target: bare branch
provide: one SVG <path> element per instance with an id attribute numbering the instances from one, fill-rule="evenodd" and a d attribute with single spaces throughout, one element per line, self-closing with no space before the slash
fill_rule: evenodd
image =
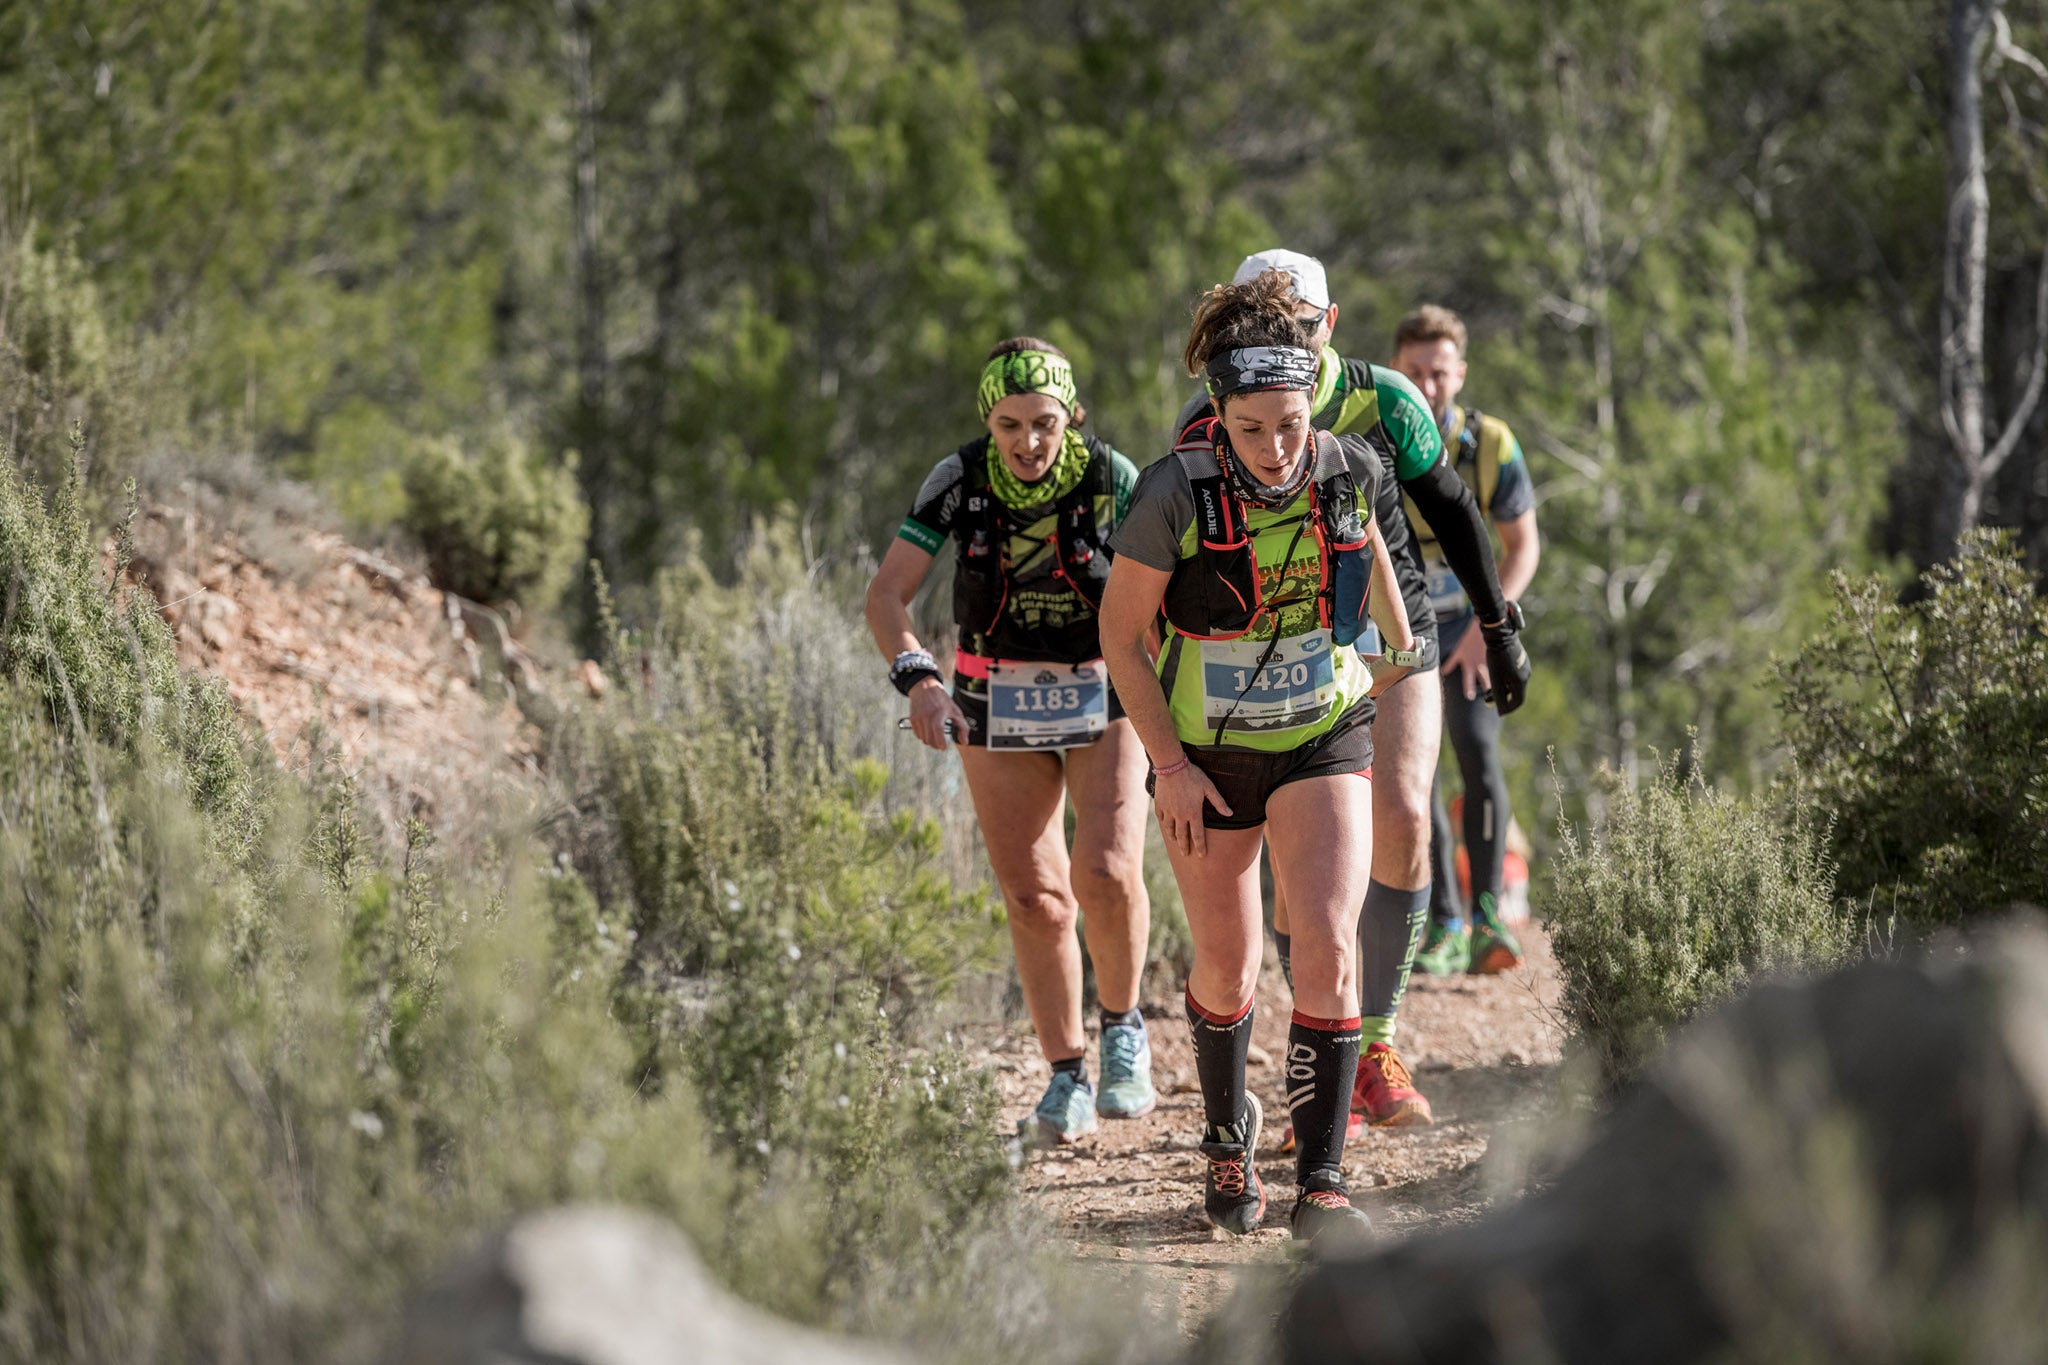
<path id="1" fill-rule="evenodd" d="M 1584 305 L 1551 293 L 1546 293 L 1537 300 L 1542 309 L 1570 327 L 1578 328 L 1590 325 L 1596 320 L 1595 312 Z"/>
<path id="2" fill-rule="evenodd" d="M 1998 441 L 1984 457 L 1986 477 L 1996 473 L 2015 448 L 2042 396 L 2044 377 L 2048 377 L 2048 236 L 2044 236 L 2043 251 L 2037 272 L 2035 330 L 2035 345 L 2025 390 L 2009 416 Z"/>
<path id="3" fill-rule="evenodd" d="M 1546 453 L 1554 456 L 1590 483 L 1598 483 L 1604 476 L 1605 471 L 1596 459 L 1577 450 L 1555 435 L 1544 431 L 1540 439 Z"/>
<path id="4" fill-rule="evenodd" d="M 1672 560 L 1674 552 L 1668 543 L 1660 549 L 1650 565 L 1644 567 L 1636 576 L 1636 581 L 1629 595 L 1629 601 L 1632 608 L 1639 611 L 1645 607 L 1659 585 Z"/>
<path id="5" fill-rule="evenodd" d="M 2048 66 L 2030 53 L 2013 43 L 2009 20 L 2002 10 L 1993 15 L 1994 33 L 1993 52 L 1999 59 L 2011 61 L 2027 69 L 2045 84 L 2048 84 Z"/>

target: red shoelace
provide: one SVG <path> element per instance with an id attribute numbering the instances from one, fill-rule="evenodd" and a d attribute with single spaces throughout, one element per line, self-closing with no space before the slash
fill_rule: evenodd
<path id="1" fill-rule="evenodd" d="M 1240 1196 L 1245 1192 L 1246 1184 L 1244 1157 L 1224 1159 L 1211 1159 L 1210 1171 L 1213 1182 L 1218 1191 L 1233 1197 Z"/>

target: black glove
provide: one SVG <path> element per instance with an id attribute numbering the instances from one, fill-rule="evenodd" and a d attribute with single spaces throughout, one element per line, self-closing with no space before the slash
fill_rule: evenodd
<path id="1" fill-rule="evenodd" d="M 1498 714 L 1504 716 L 1519 707 L 1524 701 L 1531 665 L 1527 654 L 1517 635 L 1526 625 L 1526 618 L 1519 604 L 1509 602 L 1505 619 L 1497 623 L 1480 625 L 1491 686 L 1483 699 L 1495 705 Z"/>

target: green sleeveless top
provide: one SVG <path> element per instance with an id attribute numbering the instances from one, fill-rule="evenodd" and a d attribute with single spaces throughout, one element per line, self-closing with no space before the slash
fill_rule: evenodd
<path id="1" fill-rule="evenodd" d="M 1255 629 L 1234 640 L 1204 639 L 1167 623 L 1156 669 L 1180 740 L 1185 746 L 1234 747 L 1277 753 L 1289 752 L 1328 732 L 1351 707 L 1365 700 L 1372 684 L 1371 671 L 1352 648 L 1337 648 L 1318 618 L 1317 593 L 1322 577 L 1321 549 L 1311 524 L 1313 483 L 1282 509 L 1244 505 L 1245 522 L 1258 568 L 1261 602 L 1270 610 Z M 1196 556 L 1198 531 L 1191 478 L 1215 473 L 1214 454 L 1170 455 L 1142 471 L 1130 508 L 1111 543 L 1114 551 L 1168 573 Z M 1339 439 L 1367 518 L 1382 466 L 1378 456 L 1363 440 L 1353 437 Z M 1205 468 L 1189 471 L 1188 458 L 1206 460 Z"/>

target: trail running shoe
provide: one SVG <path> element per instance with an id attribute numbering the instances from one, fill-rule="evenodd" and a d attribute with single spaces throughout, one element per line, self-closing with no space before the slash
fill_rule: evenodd
<path id="1" fill-rule="evenodd" d="M 1421 950 L 1416 956 L 1415 965 L 1431 975 L 1441 977 L 1465 973 L 1470 966 L 1472 943 L 1470 929 L 1461 923 L 1453 927 L 1432 922 Z"/>
<path id="2" fill-rule="evenodd" d="M 1303 1190 L 1290 1216 L 1292 1235 L 1298 1241 L 1308 1241 L 1324 1247 L 1349 1243 L 1362 1243 L 1371 1237 L 1373 1225 L 1365 1213 L 1351 1204 L 1341 1178 L 1321 1173 L 1311 1179 L 1324 1181 L 1323 1187 Z"/>
<path id="3" fill-rule="evenodd" d="M 1047 1149 L 1071 1143 L 1095 1129 L 1097 1124 L 1093 1090 L 1085 1080 L 1068 1071 L 1055 1071 L 1048 1088 L 1031 1115 L 1019 1121 L 1018 1134 L 1021 1144 L 1028 1149 Z"/>
<path id="4" fill-rule="evenodd" d="M 1157 1103 L 1151 1076 L 1151 1053 L 1147 1031 L 1141 1026 L 1118 1025 L 1103 1029 L 1100 1044 L 1100 1067 L 1101 1085 L 1095 1101 L 1096 1112 L 1104 1118 L 1131 1119 L 1151 1113 Z"/>
<path id="5" fill-rule="evenodd" d="M 1243 1141 L 1204 1141 L 1200 1148 L 1207 1161 L 1204 1209 L 1211 1226 L 1223 1233 L 1242 1236 L 1256 1230 L 1265 1212 L 1266 1196 L 1255 1166 L 1256 1148 L 1262 1122 L 1262 1110 L 1256 1095 L 1247 1095 L 1247 1111 L 1237 1127 Z"/>
<path id="6" fill-rule="evenodd" d="M 1521 965 L 1523 960 L 1522 949 L 1512 933 L 1490 916 L 1484 916 L 1473 925 L 1469 971 L 1474 974 L 1497 974 L 1513 970 Z"/>
<path id="7" fill-rule="evenodd" d="M 1430 1104 L 1414 1085 L 1411 1075 L 1391 1045 L 1384 1042 L 1374 1042 L 1360 1055 L 1352 1097 L 1353 1110 L 1364 1114 L 1372 1125 L 1386 1127 L 1429 1126 L 1434 1122 Z"/>
<path id="8" fill-rule="evenodd" d="M 1363 1138 L 1367 1124 L 1365 1115 L 1354 1110 L 1347 1115 L 1346 1143 L 1347 1147 Z M 1281 1155 L 1291 1154 L 1295 1149 L 1296 1142 L 1294 1126 L 1290 1123 L 1283 1129 L 1283 1136 L 1278 1150 Z"/>

